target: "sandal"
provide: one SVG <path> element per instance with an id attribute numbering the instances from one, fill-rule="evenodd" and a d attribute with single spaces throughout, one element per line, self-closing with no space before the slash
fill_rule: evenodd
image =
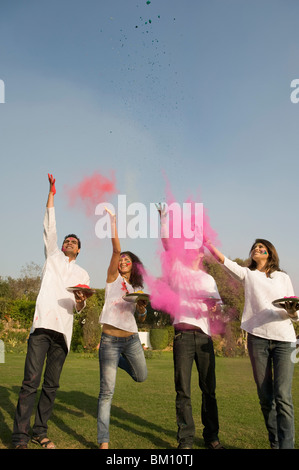
<path id="1" fill-rule="evenodd" d="M 219 441 L 213 441 L 207 444 L 208 449 L 225 449 Z"/>
<path id="2" fill-rule="evenodd" d="M 42 445 L 41 446 L 42 448 L 47 449 L 56 449 L 56 448 L 53 442 L 45 436 L 44 437 L 34 436 L 36 437 L 32 437 L 31 441 L 36 444 Z"/>

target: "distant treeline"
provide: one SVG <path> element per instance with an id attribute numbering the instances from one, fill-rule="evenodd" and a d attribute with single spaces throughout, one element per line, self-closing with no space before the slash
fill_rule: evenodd
<path id="1" fill-rule="evenodd" d="M 205 269 L 216 281 L 223 304 L 221 311 L 218 315 L 216 321 L 221 325 L 215 333 L 214 340 L 216 354 L 230 356 L 246 354 L 246 337 L 240 328 L 240 324 L 244 303 L 244 290 L 242 284 L 230 276 L 224 268 L 212 259 L 207 259 L 205 263 Z M 39 291 L 42 269 L 33 262 L 21 269 L 21 276 L 17 279 L 10 277 L 4 278 L 0 276 L 0 335 L 5 341 L 5 335 L 12 335 L 12 331 L 29 330 L 33 317 L 36 299 Z M 72 345 L 72 351 L 92 351 L 96 349 L 100 340 L 101 330 L 99 322 L 99 316 L 104 304 L 105 289 L 96 289 L 96 294 L 89 299 L 86 307 L 81 314 L 75 316 Z M 171 332 L 171 316 L 163 312 L 154 310 L 149 303 L 146 322 L 138 324 L 139 330 L 148 331 L 154 328 L 166 328 Z M 237 263 L 243 266 L 247 265 L 248 260 L 236 259 Z M 173 335 L 169 333 L 169 346 L 171 346 Z"/>

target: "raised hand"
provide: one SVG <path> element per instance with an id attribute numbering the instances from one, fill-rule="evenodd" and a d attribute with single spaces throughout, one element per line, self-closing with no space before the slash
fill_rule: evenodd
<path id="1" fill-rule="evenodd" d="M 109 214 L 112 219 L 115 219 L 116 217 L 116 215 L 112 213 L 112 211 L 106 207 L 105 208 L 106 212 Z"/>
<path id="2" fill-rule="evenodd" d="M 156 204 L 158 203 L 155 204 L 158 211 L 160 215 L 161 219 L 166 217 L 167 216 L 167 212 L 166 205 L 161 203 Z"/>
<path id="3" fill-rule="evenodd" d="M 54 195 L 56 194 L 55 181 L 56 181 L 53 176 L 53 175 L 48 173 L 48 178 L 50 185 L 50 192 L 54 193 L 52 194 Z"/>

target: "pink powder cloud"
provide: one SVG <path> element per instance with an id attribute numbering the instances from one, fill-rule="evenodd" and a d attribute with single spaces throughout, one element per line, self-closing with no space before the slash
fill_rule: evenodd
<path id="1" fill-rule="evenodd" d="M 71 187 L 65 186 L 64 190 L 68 199 L 68 203 L 70 207 L 77 207 L 82 208 L 87 216 L 94 214 L 95 207 L 102 202 L 106 202 L 107 199 L 116 193 L 116 186 L 114 173 L 108 178 L 96 171 L 95 171 L 92 176 L 85 176 L 82 181 Z"/>
<path id="2" fill-rule="evenodd" d="M 163 247 L 162 240 L 159 241 L 159 246 L 157 250 L 157 255 L 160 259 L 162 275 L 158 279 L 149 272 L 144 272 L 144 278 L 149 290 L 151 305 L 155 310 L 159 310 L 168 313 L 174 319 L 179 317 L 184 311 L 184 307 L 182 307 L 182 300 L 191 301 L 189 311 L 192 310 L 192 296 L 200 298 L 206 294 L 189 291 L 192 283 L 192 275 L 186 275 L 186 270 L 179 272 L 175 272 L 176 279 L 181 288 L 179 292 L 173 290 L 171 286 L 171 280 L 174 273 L 173 266 L 178 259 L 182 265 L 190 267 L 193 260 L 198 257 L 199 251 L 203 251 L 203 247 L 194 249 L 186 249 L 186 242 L 192 240 L 184 236 L 183 225 L 186 224 L 195 233 L 203 233 L 206 238 L 210 239 L 215 246 L 219 245 L 218 235 L 210 224 L 210 220 L 206 209 L 203 205 L 203 216 L 199 227 L 195 205 L 197 201 L 190 197 L 186 202 L 190 203 L 191 210 L 189 214 L 184 216 L 182 211 L 181 218 L 177 218 L 170 210 L 169 215 L 169 237 L 166 241 L 167 249 Z M 176 202 L 174 197 L 170 189 L 170 185 L 167 182 L 166 189 L 166 202 L 168 206 Z M 198 302 L 194 302 L 194 316 L 195 318 L 201 315 L 206 316 L 207 312 L 202 312 L 198 311 Z M 182 297 L 182 292 L 187 293 L 187 298 Z M 173 236 L 180 232 L 180 237 Z"/>

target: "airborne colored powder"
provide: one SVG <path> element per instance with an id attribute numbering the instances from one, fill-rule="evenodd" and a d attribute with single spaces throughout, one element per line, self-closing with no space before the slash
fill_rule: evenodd
<path id="1" fill-rule="evenodd" d="M 168 224 L 162 223 L 160 247 L 157 252 L 160 259 L 162 275 L 157 279 L 148 272 L 143 273 L 145 282 L 149 290 L 151 305 L 155 310 L 166 312 L 171 316 L 173 320 L 178 320 L 183 314 L 192 323 L 192 319 L 204 318 L 207 323 L 210 316 L 207 306 L 202 302 L 204 298 L 208 304 L 212 296 L 219 304 L 221 300 L 216 285 L 212 278 L 206 275 L 202 260 L 204 256 L 204 248 L 202 244 L 202 236 L 206 237 L 215 245 L 219 245 L 217 233 L 212 229 L 207 212 L 203 206 L 202 218 L 198 218 L 195 201 L 190 198 L 186 201 L 191 209 L 189 213 L 185 215 L 181 210 L 181 217 L 169 210 Z M 186 248 L 186 242 L 190 242 L 190 238 L 184 235 L 183 227 L 190 229 L 189 234 L 193 232 L 194 245 L 190 248 Z M 167 206 L 171 207 L 176 202 L 169 189 L 167 192 Z M 219 326 L 214 322 L 209 326 L 218 330 Z M 169 237 L 163 238 L 166 233 Z M 182 235 L 177 237 L 174 233 Z"/>
<path id="2" fill-rule="evenodd" d="M 87 176 L 79 183 L 72 187 L 65 186 L 65 189 L 70 207 L 79 206 L 77 207 L 82 208 L 87 216 L 94 214 L 95 208 L 98 204 L 108 199 L 116 193 L 115 179 L 114 174 L 109 179 L 98 172 L 94 172 L 93 176 Z"/>

